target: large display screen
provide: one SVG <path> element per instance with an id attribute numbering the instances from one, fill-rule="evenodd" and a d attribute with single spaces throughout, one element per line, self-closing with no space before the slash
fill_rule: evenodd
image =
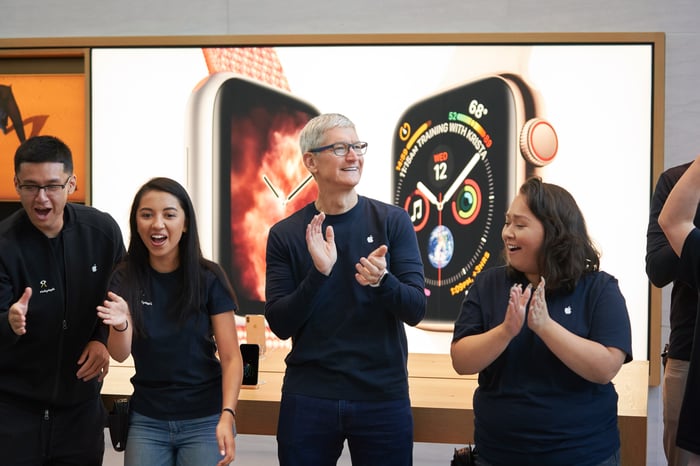
<path id="1" fill-rule="evenodd" d="M 635 359 L 647 359 L 649 292 L 644 263 L 645 240 L 652 173 L 654 46 L 650 43 L 557 43 L 549 44 L 471 44 L 271 46 L 289 88 L 282 89 L 241 68 L 211 69 L 202 47 L 166 48 L 93 48 L 91 54 L 93 205 L 113 213 L 128 238 L 128 210 L 136 189 L 151 176 L 170 176 L 188 185 L 196 205 L 204 252 L 226 267 L 243 302 L 241 313 L 259 313 L 264 300 L 264 247 L 269 226 L 313 198 L 315 186 L 306 180 L 295 139 L 302 122 L 316 112 L 340 112 L 356 122 L 358 136 L 370 144 L 358 193 L 403 207 L 412 218 L 423 256 L 429 311 L 422 328 L 408 330 L 410 351 L 449 352 L 450 328 L 469 283 L 482 270 L 500 262 L 500 234 L 506 209 L 523 179 L 532 172 L 571 191 L 585 215 L 591 236 L 602 251 L 601 268 L 617 277 L 631 313 Z M 222 91 L 192 105 L 203 83 L 218 80 L 214 87 Z M 222 87 L 221 71 L 241 76 Z M 280 146 L 259 146 L 276 140 Z M 545 144 L 537 141 L 544 128 Z"/>

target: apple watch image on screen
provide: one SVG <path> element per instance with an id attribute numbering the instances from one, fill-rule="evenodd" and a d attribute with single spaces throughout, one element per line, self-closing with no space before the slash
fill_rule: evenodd
<path id="1" fill-rule="evenodd" d="M 228 274 L 237 296 L 240 315 L 264 313 L 265 251 L 268 232 L 272 225 L 315 199 L 318 191 L 315 183 L 303 164 L 298 143 L 299 133 L 307 121 L 318 114 L 318 109 L 287 92 L 231 72 L 219 72 L 211 75 L 197 85 L 191 94 L 188 106 L 188 184 L 198 218 L 203 252 L 217 261 Z"/>
<path id="2" fill-rule="evenodd" d="M 504 75 L 489 76 L 446 90 L 415 103 L 400 117 L 393 140 L 393 202 L 406 210 L 413 223 L 422 257 L 425 275 L 425 289 L 428 305 L 426 317 L 420 325 L 424 329 L 450 331 L 457 317 L 465 295 L 478 273 L 487 268 L 503 264 L 501 232 L 505 213 L 520 184 L 554 159 L 558 144 L 555 131 L 547 121 L 539 117 L 537 96 L 518 75 Z"/>

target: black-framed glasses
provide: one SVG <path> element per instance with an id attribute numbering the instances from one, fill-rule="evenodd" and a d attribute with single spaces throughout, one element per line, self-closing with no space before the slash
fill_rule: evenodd
<path id="1" fill-rule="evenodd" d="M 47 194 L 47 195 L 56 194 L 62 191 L 67 185 L 71 179 L 72 175 L 68 177 L 65 183 L 61 184 L 49 184 L 45 185 L 29 184 L 22 184 L 18 185 L 19 191 L 23 194 L 31 195 L 36 196 L 43 188 Z"/>
<path id="2" fill-rule="evenodd" d="M 367 152 L 368 143 L 364 142 L 344 143 L 339 142 L 316 148 L 310 149 L 309 148 L 309 152 L 316 153 L 331 149 L 335 155 L 339 157 L 346 156 L 351 147 L 357 155 L 363 155 Z"/>

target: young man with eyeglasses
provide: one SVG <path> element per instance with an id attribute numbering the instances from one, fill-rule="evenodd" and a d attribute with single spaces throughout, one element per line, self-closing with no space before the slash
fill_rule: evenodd
<path id="1" fill-rule="evenodd" d="M 19 145 L 14 158 L 14 184 L 23 207 L 0 223 L 0 375 L 0 450 L 3 464 L 24 465 L 101 465 L 104 451 L 105 410 L 100 395 L 101 383 L 109 368 L 109 355 L 105 345 L 109 330 L 97 319 L 96 308 L 104 301 L 108 281 L 113 268 L 125 253 L 121 231 L 112 217 L 94 208 L 68 202 L 68 197 L 76 188 L 71 151 L 62 141 L 52 136 L 36 136 Z"/>
<path id="2" fill-rule="evenodd" d="M 355 189 L 361 178 L 367 143 L 359 141 L 353 122 L 340 114 L 325 114 L 311 119 L 300 134 L 300 145 L 304 163 L 318 185 L 318 199 L 271 227 L 267 243 L 266 298 L 265 315 L 274 333 L 282 339 L 292 338 L 292 349 L 287 357 L 277 435 L 279 463 L 283 465 L 335 465 L 347 440 L 353 464 L 412 465 L 413 423 L 408 390 L 407 369 L 408 350 L 404 324 L 414 326 L 423 319 L 426 309 L 423 267 L 412 223 L 404 209 L 359 195 Z"/>

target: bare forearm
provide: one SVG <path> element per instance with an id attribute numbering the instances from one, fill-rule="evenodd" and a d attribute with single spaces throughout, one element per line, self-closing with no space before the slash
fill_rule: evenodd
<path id="1" fill-rule="evenodd" d="M 228 355 L 221 358 L 222 372 L 222 407 L 236 409 L 241 387 L 243 370 L 241 358 L 233 355 Z"/>
<path id="2" fill-rule="evenodd" d="M 570 369 L 583 378 L 594 383 L 605 384 L 611 381 L 621 368 L 625 358 L 624 352 L 616 348 L 609 348 L 597 342 L 575 335 L 554 321 L 550 321 L 544 328 L 539 331 L 538 335 L 552 352 Z"/>
<path id="3" fill-rule="evenodd" d="M 243 375 L 243 364 L 236 332 L 235 315 L 233 311 L 219 314 L 212 317 L 212 323 L 222 370 L 222 408 L 236 408 Z"/>
<path id="4" fill-rule="evenodd" d="M 472 335 L 462 338 L 451 345 L 451 353 L 452 365 L 456 372 L 461 375 L 477 373 L 484 369 L 500 356 L 511 341 L 511 337 L 502 324 L 482 334 Z"/>
<path id="5" fill-rule="evenodd" d="M 131 352 L 131 348 L 133 332 L 133 326 L 129 318 L 126 322 L 126 329 L 124 323 L 114 326 L 110 326 L 107 348 L 111 357 L 117 361 L 122 362 L 127 359 Z M 121 330 L 123 329 L 123 331 L 118 331 L 117 328 Z"/>
<path id="6" fill-rule="evenodd" d="M 694 219 L 700 199 L 700 156 L 698 156 L 688 169 L 678 181 L 670 193 L 659 216 L 659 223 L 676 254 L 680 256 L 685 240 L 694 227 Z"/>

